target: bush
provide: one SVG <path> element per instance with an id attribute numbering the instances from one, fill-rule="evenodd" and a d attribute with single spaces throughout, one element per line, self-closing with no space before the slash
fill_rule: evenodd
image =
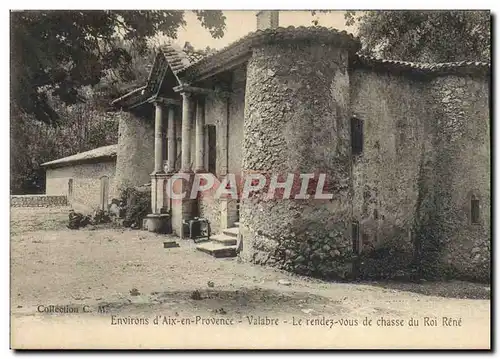
<path id="1" fill-rule="evenodd" d="M 146 186 L 142 186 L 140 187 L 129 187 L 122 191 L 121 196 L 121 202 L 125 204 L 125 209 L 123 225 L 126 227 L 140 228 L 142 225 L 142 221 L 149 213 L 151 209 L 151 203 L 150 188 Z"/>
<path id="2" fill-rule="evenodd" d="M 93 224 L 98 224 L 107 223 L 111 222 L 111 220 L 109 212 L 101 209 L 98 209 L 94 214 L 92 221 Z"/>
<path id="3" fill-rule="evenodd" d="M 89 224 L 91 223 L 91 217 L 87 215 L 84 215 L 73 210 L 70 210 L 69 213 L 68 225 L 66 226 L 70 229 L 77 229 L 85 227 Z"/>

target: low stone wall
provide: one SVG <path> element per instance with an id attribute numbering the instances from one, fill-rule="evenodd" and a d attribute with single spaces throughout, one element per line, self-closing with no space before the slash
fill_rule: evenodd
<path id="1" fill-rule="evenodd" d="M 43 207 L 64 206 L 68 206 L 67 196 L 60 195 L 56 196 L 48 195 L 12 195 L 11 198 L 11 207 Z"/>

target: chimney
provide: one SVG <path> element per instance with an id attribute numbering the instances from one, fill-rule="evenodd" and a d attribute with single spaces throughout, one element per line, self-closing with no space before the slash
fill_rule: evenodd
<path id="1" fill-rule="evenodd" d="M 277 10 L 262 10 L 257 12 L 256 16 L 257 20 L 257 30 L 275 29 L 275 28 L 279 27 L 279 11 Z"/>

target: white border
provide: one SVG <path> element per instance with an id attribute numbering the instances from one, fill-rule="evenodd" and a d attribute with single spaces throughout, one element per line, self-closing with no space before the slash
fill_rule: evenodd
<path id="1" fill-rule="evenodd" d="M 495 15 L 498 9 L 498 1 L 479 0 L 471 1 L 457 0 L 453 1 L 435 0 L 422 0 L 411 3 L 392 0 L 379 1 L 375 4 L 371 1 L 363 0 L 341 1 L 307 0 L 309 1 L 283 0 L 270 2 L 266 0 L 255 0 L 245 6 L 238 2 L 230 1 L 216 1 L 206 2 L 198 0 L 184 0 L 180 2 L 172 2 L 144 0 L 139 2 L 108 1 L 90 0 L 83 2 L 73 2 L 48 0 L 43 2 L 31 0 L 3 1 L 6 10 L 2 11 L 3 19 L 0 23 L 1 40 L 4 51 L 0 61 L 2 66 L 1 76 L 2 106 L 4 116 L 1 122 L 0 141 L 3 170 L 1 178 L 1 187 L 5 194 L 4 200 L 1 204 L 0 227 L 3 234 L 0 238 L 2 242 L 2 286 L 4 290 L 1 299 L 1 334 L 3 351 L 9 347 L 9 266 L 10 262 L 9 253 L 9 219 L 10 207 L 8 190 L 9 186 L 9 170 L 7 166 L 9 162 L 9 37 L 9 18 L 8 9 L 35 9 L 39 8 L 52 9 L 98 9 L 104 7 L 108 9 L 155 9 L 167 7 L 174 9 L 181 5 L 183 9 L 232 9 L 236 10 L 275 9 L 331 9 L 332 5 L 338 10 L 351 9 L 401 9 L 402 4 L 407 9 L 491 9 Z M 495 171 L 495 186 L 498 192 L 499 174 Z M 495 259 L 498 259 L 498 251 L 499 243 L 495 243 Z M 498 138 L 498 124 L 495 128 L 494 139 Z M 498 151 L 494 150 L 495 163 L 499 157 Z M 491 100 L 494 105 L 498 101 L 495 90 L 495 98 Z M 499 213 L 496 213 L 493 223 L 497 223 Z M 432 357 L 437 354 L 422 353 L 428 357 Z M 95 357 L 104 357 L 104 354 L 94 354 Z M 259 356 L 265 357 L 270 354 L 259 353 Z M 495 51 L 494 55 L 497 55 L 498 46 L 494 46 Z M 498 38 L 496 28 L 494 34 L 494 39 Z M 333 355 L 345 355 L 345 353 L 333 353 Z M 8 351 L 7 355 L 13 355 L 13 351 Z M 83 355 L 80 353 L 73 353 L 73 355 Z M 493 204 L 497 204 L 496 197 Z M 494 237 L 491 241 L 496 242 Z M 138 356 L 143 354 L 132 354 Z"/>

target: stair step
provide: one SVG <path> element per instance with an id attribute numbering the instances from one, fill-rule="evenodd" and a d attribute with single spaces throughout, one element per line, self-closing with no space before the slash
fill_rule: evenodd
<path id="1" fill-rule="evenodd" d="M 240 224 L 240 222 L 234 222 L 234 226 L 239 228 Z"/>
<path id="2" fill-rule="evenodd" d="M 220 243 L 227 246 L 234 245 L 238 244 L 237 243 L 237 238 L 223 234 L 218 234 L 220 235 L 211 236 L 210 239 L 215 242 Z"/>
<path id="3" fill-rule="evenodd" d="M 223 234 L 237 238 L 239 233 L 239 228 L 237 227 L 232 227 L 223 230 Z"/>
<path id="4" fill-rule="evenodd" d="M 230 257 L 235 257 L 237 254 L 237 245 L 226 246 L 220 243 L 216 242 L 207 242 L 197 245 L 196 248 L 198 250 L 207 253 L 217 258 Z"/>

